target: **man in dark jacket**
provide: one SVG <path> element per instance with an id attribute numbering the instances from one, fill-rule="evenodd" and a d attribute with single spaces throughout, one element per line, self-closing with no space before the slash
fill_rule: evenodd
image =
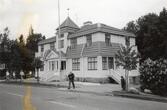
<path id="1" fill-rule="evenodd" d="M 71 82 L 73 86 L 73 89 L 75 89 L 74 79 L 75 77 L 74 73 L 70 72 L 68 75 L 69 82 L 69 86 L 68 88 L 69 90 L 71 86 Z"/>

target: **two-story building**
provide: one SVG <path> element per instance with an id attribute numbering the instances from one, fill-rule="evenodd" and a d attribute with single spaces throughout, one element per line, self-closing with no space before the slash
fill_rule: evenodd
<path id="1" fill-rule="evenodd" d="M 121 49 L 121 45 L 125 45 L 127 42 L 131 45 L 135 45 L 135 35 L 113 27 L 108 26 L 104 24 L 100 23 L 93 24 L 93 23 L 89 21 L 84 23 L 83 27 L 79 27 L 68 17 L 60 26 L 60 36 L 59 33 L 59 28 L 57 28 L 57 32 L 55 36 L 39 42 L 38 47 L 38 53 L 36 53 L 36 57 L 41 57 L 41 59 L 44 63 L 44 67 L 40 69 L 39 74 L 42 80 L 48 81 L 57 80 L 62 80 L 66 78 L 67 74 L 71 71 L 75 74 L 77 80 L 85 81 L 100 82 L 106 82 L 109 77 L 119 83 L 120 81 L 120 76 L 124 76 L 124 69 L 116 67 L 115 62 L 115 55 L 117 51 Z M 130 76 L 134 81 L 138 74 L 138 69 L 130 72 Z M 138 50 L 136 47 L 134 49 Z"/>

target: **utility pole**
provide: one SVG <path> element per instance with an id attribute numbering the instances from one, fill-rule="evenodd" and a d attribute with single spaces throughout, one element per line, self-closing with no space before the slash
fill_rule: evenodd
<path id="1" fill-rule="evenodd" d="M 59 61 L 58 66 L 58 71 L 60 75 L 60 78 L 61 78 L 61 51 L 59 47 L 59 39 L 61 34 L 60 27 L 60 4 L 59 0 L 58 1 L 58 26 L 59 24 L 58 29 L 58 39 L 57 44 L 58 42 L 58 46 L 59 50 L 58 48 L 59 54 L 59 60 L 58 63 Z M 61 80 L 61 79 L 60 79 L 60 80 Z"/>

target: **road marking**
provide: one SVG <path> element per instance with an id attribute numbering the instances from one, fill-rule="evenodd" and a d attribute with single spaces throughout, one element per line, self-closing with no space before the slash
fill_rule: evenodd
<path id="1" fill-rule="evenodd" d="M 52 101 L 47 101 L 54 104 L 56 104 L 67 107 L 73 108 L 77 107 L 76 106 L 64 103 L 60 102 Z"/>
<path id="2" fill-rule="evenodd" d="M 23 95 L 13 93 L 9 92 L 7 92 L 7 94 L 16 96 L 21 97 L 23 97 Z"/>
<path id="3" fill-rule="evenodd" d="M 36 108 L 32 105 L 32 101 L 31 98 L 32 94 L 31 87 L 29 86 L 27 87 L 26 88 L 26 93 L 24 97 L 23 98 L 23 110 L 36 110 Z"/>

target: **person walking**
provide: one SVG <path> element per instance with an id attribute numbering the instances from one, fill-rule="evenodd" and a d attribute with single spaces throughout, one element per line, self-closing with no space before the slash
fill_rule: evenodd
<path id="1" fill-rule="evenodd" d="M 125 80 L 123 76 L 121 76 L 121 84 L 122 90 L 125 90 L 126 84 Z"/>
<path id="2" fill-rule="evenodd" d="M 74 80 L 75 76 L 74 73 L 70 72 L 68 75 L 69 84 L 68 88 L 69 90 L 71 86 L 71 82 L 74 90 L 75 88 Z"/>

